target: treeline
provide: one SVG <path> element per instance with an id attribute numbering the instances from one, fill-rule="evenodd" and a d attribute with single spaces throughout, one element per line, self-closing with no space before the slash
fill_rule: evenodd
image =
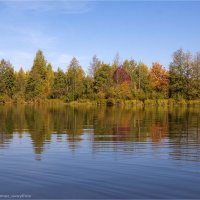
<path id="1" fill-rule="evenodd" d="M 38 49 L 31 70 L 26 72 L 21 68 L 19 71 L 15 72 L 10 62 L 3 59 L 0 62 L 0 102 L 14 101 L 15 102 L 34 102 L 47 99 L 60 99 L 66 102 L 81 100 L 117 99 L 126 100 L 130 100 L 134 99 L 143 101 L 147 99 L 167 99 L 169 98 L 190 100 L 195 99 L 200 99 L 200 53 L 198 53 L 194 56 L 189 52 L 184 52 L 181 48 L 174 53 L 168 70 L 158 63 L 153 63 L 150 69 L 144 63 L 126 59 L 120 66 L 118 57 L 115 58 L 112 64 L 104 63 L 95 56 L 93 57 L 89 67 L 89 74 L 85 73 L 78 60 L 74 57 L 65 72 L 59 68 L 54 72 L 50 63 L 46 61 L 42 51 Z"/>

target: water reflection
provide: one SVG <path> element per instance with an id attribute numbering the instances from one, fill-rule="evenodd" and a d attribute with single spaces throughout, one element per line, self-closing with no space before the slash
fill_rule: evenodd
<path id="1" fill-rule="evenodd" d="M 5 106 L 0 106 L 0 150 L 8 148 L 10 144 L 14 142 L 14 135 L 22 139 L 26 137 L 30 138 L 37 159 L 41 160 L 41 155 L 46 149 L 51 148 L 52 138 L 56 138 L 56 143 L 66 143 L 69 150 L 76 151 L 79 147 L 87 142 L 87 148 L 90 148 L 94 153 L 100 151 L 109 150 L 126 152 L 130 153 L 135 151 L 140 152 L 152 151 L 155 153 L 157 149 L 165 149 L 168 155 L 174 159 L 178 159 L 200 161 L 200 108 L 190 107 L 181 107 L 163 109 L 159 108 L 150 108 L 142 109 L 111 107 L 71 107 L 63 105 L 61 106 L 36 106 L 9 105 Z"/>

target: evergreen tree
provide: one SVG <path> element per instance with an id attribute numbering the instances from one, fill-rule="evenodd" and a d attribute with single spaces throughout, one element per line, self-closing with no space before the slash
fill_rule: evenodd
<path id="1" fill-rule="evenodd" d="M 26 86 L 26 74 L 23 69 L 24 68 L 20 68 L 19 72 L 18 72 L 15 74 L 16 78 L 15 93 L 15 98 L 17 98 L 24 99 Z"/>
<path id="2" fill-rule="evenodd" d="M 67 93 L 67 85 L 66 76 L 64 72 L 59 67 L 58 69 L 54 76 L 54 79 L 52 87 L 52 98 L 65 98 L 65 97 Z"/>
<path id="3" fill-rule="evenodd" d="M 3 58 L 0 62 L 0 94 L 2 95 L 6 95 L 10 97 L 12 97 L 14 93 L 15 81 L 15 79 L 14 70 L 12 66 L 9 62 L 4 60 Z"/>
<path id="4" fill-rule="evenodd" d="M 43 52 L 40 50 L 38 50 L 35 57 L 33 65 L 29 74 L 26 90 L 26 96 L 27 100 L 42 99 L 44 99 L 46 96 L 45 89 L 46 69 L 47 71 L 46 65 L 46 61 L 44 57 Z"/>
<path id="5" fill-rule="evenodd" d="M 46 74 L 44 84 L 45 90 L 45 94 L 46 98 L 50 98 L 50 97 L 52 93 L 53 84 L 54 78 L 54 72 L 53 72 L 51 64 L 48 64 L 46 70 Z"/>
<path id="6" fill-rule="evenodd" d="M 69 100 L 76 100 L 81 97 L 84 91 L 84 87 L 83 83 L 85 75 L 83 70 L 81 66 L 80 66 L 78 61 L 74 56 L 71 61 L 68 68 L 67 75 L 68 95 L 67 93 L 67 95 Z"/>
<path id="7" fill-rule="evenodd" d="M 42 80 L 43 78 L 43 81 L 46 77 L 47 62 L 46 61 L 42 51 L 40 50 L 38 50 L 36 54 L 36 56 L 34 60 L 33 67 L 32 65 L 31 73 L 34 73 L 39 75 Z"/>
<path id="8" fill-rule="evenodd" d="M 106 64 L 102 63 L 100 68 L 96 71 L 94 79 L 94 91 L 98 93 L 99 93 L 99 97 L 102 98 L 106 96 L 106 92 L 107 93 L 109 88 L 112 84 L 112 70 L 110 66 Z"/>
<path id="9" fill-rule="evenodd" d="M 93 78 L 89 77 L 91 76 L 86 76 L 84 80 L 84 90 L 83 97 L 85 98 L 92 99 L 96 98 L 94 96 L 93 86 L 93 82 L 94 82 Z"/>

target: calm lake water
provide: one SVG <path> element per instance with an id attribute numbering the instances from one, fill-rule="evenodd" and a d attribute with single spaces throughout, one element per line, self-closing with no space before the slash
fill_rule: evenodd
<path id="1" fill-rule="evenodd" d="M 200 108 L 194 108 L 178 107 L 166 109 L 158 108 L 148 108 L 142 109 L 110 107 L 106 108 L 102 107 L 97 108 L 85 107 L 74 108 L 65 106 L 48 107 L 44 106 L 1 106 L 0 107 L 0 200 L 3 195 L 29 195 L 33 198 L 51 198 L 55 199 L 64 198 L 105 199 L 162 198 L 185 199 L 200 198 Z"/>

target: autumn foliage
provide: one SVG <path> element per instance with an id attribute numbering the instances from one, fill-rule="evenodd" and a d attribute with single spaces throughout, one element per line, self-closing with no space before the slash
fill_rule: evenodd
<path id="1" fill-rule="evenodd" d="M 169 85 L 169 74 L 165 68 L 164 67 L 163 68 L 161 64 L 157 63 L 153 63 L 151 70 L 150 68 L 149 76 L 149 80 L 151 84 L 151 85 L 153 88 L 154 89 L 158 92 L 167 92 Z"/>
<path id="2" fill-rule="evenodd" d="M 120 66 L 121 67 L 119 67 L 115 70 L 113 74 L 113 78 L 114 82 L 118 84 L 122 84 L 124 82 L 131 83 L 131 76 L 127 73 L 125 69 Z"/>
<path id="3" fill-rule="evenodd" d="M 191 100 L 200 98 L 200 53 L 198 53 L 194 56 L 189 52 L 185 52 L 181 49 L 173 53 L 173 60 L 169 66 L 169 70 L 165 69 L 162 65 L 156 62 L 152 64 L 151 68 L 142 62 L 137 62 L 133 59 L 129 60 L 127 59 L 120 65 L 117 59 L 111 64 L 105 63 L 94 56 L 89 68 L 89 74 L 85 73 L 78 60 L 74 57 L 64 71 L 58 67 L 57 71 L 53 71 L 53 67 L 46 60 L 41 50 L 38 50 L 34 59 L 32 68 L 26 72 L 22 69 L 15 71 L 9 61 L 0 60 L 0 103 L 9 102 L 13 99 L 13 102 L 35 102 L 48 99 L 60 99 L 66 102 L 74 101 L 89 100 L 140 100 L 142 101 L 154 99 L 163 99 L 172 98 L 180 100 L 182 99 Z"/>

